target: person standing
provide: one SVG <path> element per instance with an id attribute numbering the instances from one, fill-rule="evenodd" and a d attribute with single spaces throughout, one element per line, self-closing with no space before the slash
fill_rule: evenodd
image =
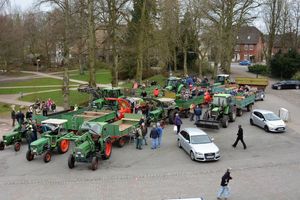
<path id="1" fill-rule="evenodd" d="M 147 145 L 146 134 L 147 136 L 148 130 L 148 129 L 146 125 L 144 124 L 146 123 L 142 123 L 141 125 L 143 140 L 144 144 Z"/>
<path id="2" fill-rule="evenodd" d="M 143 98 L 147 97 L 147 93 L 144 89 L 141 93 L 142 98 Z"/>
<path id="3" fill-rule="evenodd" d="M 47 116 L 48 108 L 47 109 L 47 104 L 43 101 L 41 106 L 42 108 L 42 114 L 43 116 Z"/>
<path id="4" fill-rule="evenodd" d="M 157 146 L 159 149 L 161 144 L 163 133 L 163 129 L 160 124 L 161 123 L 157 123 L 157 127 L 158 137 L 158 142 Z"/>
<path id="5" fill-rule="evenodd" d="M 220 186 L 221 186 L 219 190 L 217 195 L 217 199 L 220 200 L 224 195 L 225 200 L 227 200 L 227 199 L 229 196 L 230 191 L 228 186 L 229 182 L 232 178 L 230 174 L 231 169 L 229 168 L 228 168 L 225 173 L 222 177 Z"/>
<path id="6" fill-rule="evenodd" d="M 136 134 L 136 149 L 142 150 L 142 131 L 140 126 L 138 129 L 137 127 Z"/>
<path id="7" fill-rule="evenodd" d="M 15 106 L 13 105 L 10 107 L 12 108 L 11 115 L 12 123 L 12 127 L 16 126 L 15 125 L 16 117 Z"/>
<path id="8" fill-rule="evenodd" d="M 152 145 L 151 149 L 155 149 L 157 148 L 158 138 L 158 134 L 157 129 L 155 125 L 154 124 L 150 133 L 150 137 L 152 140 Z"/>
<path id="9" fill-rule="evenodd" d="M 177 135 L 180 131 L 180 128 L 182 124 L 182 121 L 178 113 L 176 113 L 174 122 L 177 127 Z"/>
<path id="10" fill-rule="evenodd" d="M 20 109 L 16 115 L 16 118 L 19 124 L 21 125 L 25 122 L 24 121 L 25 116 L 21 110 Z"/>
<path id="11" fill-rule="evenodd" d="M 239 141 L 241 141 L 245 150 L 247 147 L 243 139 L 243 130 L 241 125 L 237 126 L 239 127 L 237 135 L 237 139 L 236 140 L 232 146 L 235 148 Z"/>
<path id="12" fill-rule="evenodd" d="M 200 106 L 198 104 L 195 109 L 196 121 L 199 121 L 201 117 L 202 113 L 202 110 Z"/>
<path id="13" fill-rule="evenodd" d="M 154 97 L 158 97 L 160 92 L 159 93 L 159 89 L 156 87 L 153 92 Z"/>
<path id="14" fill-rule="evenodd" d="M 31 120 L 32 118 L 33 113 L 32 108 L 31 106 L 27 111 L 25 115 L 26 119 L 27 120 Z"/>
<path id="15" fill-rule="evenodd" d="M 195 109 L 195 104 L 192 103 L 190 106 L 190 111 L 189 111 L 191 116 L 190 117 L 190 121 L 194 121 Z"/>

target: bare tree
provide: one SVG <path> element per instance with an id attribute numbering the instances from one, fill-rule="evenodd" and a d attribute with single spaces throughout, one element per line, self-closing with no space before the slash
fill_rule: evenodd
<path id="1" fill-rule="evenodd" d="M 94 11 L 94 0 L 88 0 L 88 33 L 89 31 L 88 38 L 88 43 L 89 61 L 89 85 L 94 86 L 96 86 L 95 73 L 96 54 L 96 41 L 95 30 Z"/>
<path id="2" fill-rule="evenodd" d="M 280 22 L 280 17 L 282 12 L 284 0 L 265 0 L 264 5 L 264 10 L 265 14 L 264 19 L 267 29 L 268 33 L 267 50 L 266 56 L 267 64 L 270 65 L 270 61 L 272 56 L 272 52 L 275 40 L 275 37 L 279 30 Z"/>

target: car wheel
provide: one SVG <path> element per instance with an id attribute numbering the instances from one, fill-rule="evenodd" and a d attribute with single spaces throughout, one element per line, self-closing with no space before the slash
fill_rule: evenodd
<path id="1" fill-rule="evenodd" d="M 264 129 L 266 132 L 269 132 L 269 130 L 268 126 L 265 126 Z"/>
<path id="2" fill-rule="evenodd" d="M 190 153 L 190 156 L 191 160 L 195 161 L 193 160 L 195 160 L 195 156 L 192 150 Z"/>
<path id="3" fill-rule="evenodd" d="M 254 124 L 252 119 L 250 119 L 250 123 L 253 127 Z"/>
<path id="4" fill-rule="evenodd" d="M 281 86 L 277 86 L 277 89 L 280 90 L 281 90 Z"/>
<path id="5" fill-rule="evenodd" d="M 178 142 L 177 143 L 179 148 L 182 148 L 180 140 L 178 138 Z"/>
<path id="6" fill-rule="evenodd" d="M 296 85 L 295 89 L 299 89 L 299 85 Z"/>

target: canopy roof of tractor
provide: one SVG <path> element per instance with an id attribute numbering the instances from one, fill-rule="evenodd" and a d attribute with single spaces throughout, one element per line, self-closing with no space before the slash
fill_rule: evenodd
<path id="1" fill-rule="evenodd" d="M 168 80 L 181 80 L 181 78 L 177 77 L 169 77 Z"/>
<path id="2" fill-rule="evenodd" d="M 172 98 L 167 98 L 163 97 L 165 98 L 158 98 L 159 101 L 164 102 L 174 102 L 176 101 Z"/>
<path id="3" fill-rule="evenodd" d="M 220 97 L 227 98 L 231 96 L 231 94 L 216 94 L 212 97 Z"/>
<path id="4" fill-rule="evenodd" d="M 92 134 L 96 134 L 101 135 L 102 130 L 103 126 L 107 124 L 106 122 L 84 122 L 81 127 L 81 129 L 90 130 L 88 131 Z"/>
<path id="5" fill-rule="evenodd" d="M 40 123 L 45 124 L 49 124 L 60 125 L 68 122 L 68 120 L 64 119 L 48 119 L 43 121 Z"/>

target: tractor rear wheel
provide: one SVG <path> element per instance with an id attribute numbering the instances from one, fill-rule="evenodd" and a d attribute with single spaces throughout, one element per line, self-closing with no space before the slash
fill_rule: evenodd
<path id="1" fill-rule="evenodd" d="M 59 143 L 57 148 L 59 153 L 62 154 L 66 153 L 68 151 L 69 147 L 69 141 L 67 140 L 61 140 Z"/>
<path id="2" fill-rule="evenodd" d="M 68 160 L 68 166 L 70 169 L 74 168 L 75 164 L 75 158 L 72 153 L 71 155 L 70 153 Z"/>
<path id="3" fill-rule="evenodd" d="M 228 126 L 229 121 L 228 116 L 224 115 L 226 116 L 223 116 L 222 121 L 222 126 L 223 128 L 227 128 Z"/>
<path id="4" fill-rule="evenodd" d="M 17 153 L 19 151 L 21 147 L 21 143 L 20 142 L 16 142 L 14 145 L 14 149 Z"/>
<path id="5" fill-rule="evenodd" d="M 104 154 L 102 155 L 102 159 L 105 160 L 109 159 L 111 155 L 112 151 L 112 144 L 111 140 L 107 140 L 105 143 Z"/>
<path id="6" fill-rule="evenodd" d="M 93 171 L 97 169 L 98 167 L 98 158 L 97 157 L 93 157 L 92 159 L 92 163 L 91 168 Z"/>
<path id="7" fill-rule="evenodd" d="M 236 113 L 237 112 L 233 111 L 229 114 L 229 120 L 230 122 L 234 122 L 236 119 Z"/>
<path id="8" fill-rule="evenodd" d="M 120 147 L 120 148 L 124 146 L 126 142 L 126 138 L 124 137 L 120 137 L 117 141 L 118 147 Z"/>
<path id="9" fill-rule="evenodd" d="M 51 161 L 51 153 L 49 150 L 45 152 L 47 153 L 44 154 L 44 158 L 43 159 L 45 163 L 47 163 Z"/>
<path id="10" fill-rule="evenodd" d="M 32 154 L 31 150 L 28 150 L 26 153 L 26 158 L 28 161 L 32 161 L 34 158 L 34 154 Z"/>
<path id="11" fill-rule="evenodd" d="M 174 124 L 175 114 L 179 111 L 175 109 L 175 110 L 170 111 L 168 118 L 169 118 L 169 124 Z"/>
<path id="12" fill-rule="evenodd" d="M 2 140 L 0 143 L 0 150 L 4 150 L 5 146 L 4 142 Z"/>

